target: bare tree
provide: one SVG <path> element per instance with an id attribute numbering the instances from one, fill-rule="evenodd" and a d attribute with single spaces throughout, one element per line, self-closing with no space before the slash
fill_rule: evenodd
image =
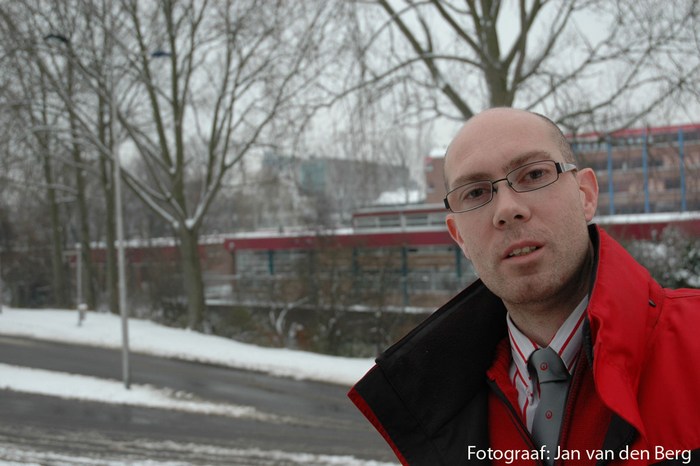
<path id="1" fill-rule="evenodd" d="M 58 159 L 53 156 L 57 149 L 58 145 L 50 130 L 55 123 L 54 117 L 49 109 L 49 98 L 43 85 L 44 75 L 36 71 L 32 74 L 23 73 L 26 70 L 16 69 L 16 84 L 21 92 L 16 94 L 15 104 L 8 105 L 8 112 L 27 126 L 21 131 L 22 137 L 14 139 L 12 149 L 16 155 L 21 153 L 32 161 L 26 166 L 33 165 L 40 169 L 38 174 L 33 169 L 5 172 L 4 183 L 23 184 L 33 192 L 43 192 L 45 196 L 44 201 L 50 222 L 51 287 L 53 302 L 58 306 L 68 306 L 67 284 L 63 254 L 63 248 L 65 236 L 64 225 L 60 208 L 60 197 L 67 191 L 72 194 L 72 189 L 64 184 L 61 174 L 64 167 Z M 11 92 L 4 95 L 13 95 Z M 13 125 L 16 130 L 20 129 Z"/>
<path id="2" fill-rule="evenodd" d="M 85 280 L 86 300 L 90 308 L 96 308 L 97 300 L 95 294 L 96 276 L 92 263 L 92 231 L 104 230 L 107 237 L 107 271 L 110 307 L 114 313 L 117 308 L 114 263 L 114 210 L 112 202 L 109 141 L 107 141 L 105 114 L 104 32 L 92 18 L 94 11 L 90 3 L 80 0 L 63 3 L 37 1 L 8 4 L 0 8 L 3 28 L 7 33 L 5 42 L 21 52 L 22 62 L 16 60 L 17 69 L 25 69 L 27 77 L 41 75 L 41 90 L 52 97 L 47 111 L 55 120 L 44 127 L 60 144 L 61 150 L 70 156 L 61 162 L 74 171 L 74 203 L 78 209 L 76 237 L 79 242 Z M 90 188 L 98 178 L 105 199 L 107 228 L 98 228 L 103 218 L 95 218 L 90 206 Z M 26 89 L 24 94 L 32 100 Z"/>
<path id="3" fill-rule="evenodd" d="M 514 106 L 542 111 L 555 116 L 560 123 L 571 128 L 600 121 L 608 127 L 629 125 L 670 98 L 691 90 L 690 82 L 700 69 L 697 53 L 689 55 L 687 49 L 698 29 L 697 2 L 690 0 L 677 2 L 572 0 L 560 1 L 503 2 L 499 0 L 472 1 L 438 0 L 378 0 L 367 2 L 358 0 L 355 15 L 360 24 L 349 21 L 351 28 L 361 28 L 364 39 L 359 47 L 363 52 L 354 72 L 356 81 L 347 83 L 341 95 L 371 85 L 393 90 L 418 89 L 421 97 L 411 103 L 416 115 L 431 115 L 462 121 L 485 107 Z"/>
<path id="4" fill-rule="evenodd" d="M 324 61 L 318 60 L 331 27 L 328 17 L 334 12 L 332 2 L 268 2 L 256 0 L 219 2 L 166 0 L 147 4 L 134 1 L 101 2 L 86 0 L 73 0 L 62 9 L 50 3 L 37 0 L 0 8 L 0 15 L 12 39 L 31 56 L 69 113 L 71 135 L 80 132 L 81 142 L 92 147 L 101 158 L 102 179 L 106 199 L 111 199 L 109 166 L 118 140 L 125 159 L 140 159 L 139 170 L 122 172 L 128 185 L 148 207 L 172 228 L 178 239 L 191 328 L 203 328 L 205 307 L 198 248 L 199 231 L 208 211 L 233 167 L 247 154 L 264 144 L 268 138 L 300 134 L 300 126 L 308 120 L 304 98 L 316 87 Z M 64 56 L 93 92 L 92 98 L 77 99 L 60 81 L 46 54 L 46 35 L 59 38 L 65 46 Z M 105 106 L 115 106 L 119 132 L 108 136 Z M 30 24 L 18 24 L 18 18 L 31 19 Z"/>
<path id="5" fill-rule="evenodd" d="M 3 183 L 16 188 L 20 186 L 32 193 L 40 192 L 45 195 L 44 201 L 50 222 L 50 253 L 52 302 L 58 306 L 67 307 L 69 300 L 63 253 L 65 237 L 64 224 L 60 209 L 61 197 L 67 192 L 74 194 L 73 189 L 65 184 L 65 179 L 62 175 L 65 166 L 56 155 L 61 150 L 52 128 L 59 124 L 59 118 L 52 110 L 53 103 L 46 85 L 46 74 L 22 61 L 22 50 L 11 45 L 4 44 L 12 53 L 5 56 L 5 69 L 11 69 L 14 80 L 4 82 L 3 91 L 4 111 L 13 118 L 7 127 L 13 131 L 8 147 L 8 151 L 2 154 L 6 162 L 10 155 L 21 158 L 26 157 L 28 163 L 23 164 L 25 169 L 10 169 L 3 172 Z"/>
<path id="6" fill-rule="evenodd" d="M 125 179 L 142 201 L 161 216 L 173 229 L 179 240 L 184 286 L 188 302 L 189 326 L 200 329 L 205 322 L 204 289 L 198 251 L 199 231 L 206 214 L 231 169 L 247 154 L 261 144 L 273 120 L 293 122 L 299 97 L 313 86 L 319 70 L 312 68 L 314 57 L 327 30 L 326 18 L 331 6 L 324 2 L 270 2 L 249 0 L 220 2 L 164 1 L 149 6 L 133 1 L 125 2 L 124 28 L 135 44 L 121 41 L 122 55 L 129 60 L 123 73 L 136 83 L 135 96 L 143 96 L 143 105 L 134 107 L 129 113 L 120 110 L 119 121 L 146 167 L 143 173 L 130 173 Z M 197 180 L 198 192 L 187 190 L 193 180 Z"/>

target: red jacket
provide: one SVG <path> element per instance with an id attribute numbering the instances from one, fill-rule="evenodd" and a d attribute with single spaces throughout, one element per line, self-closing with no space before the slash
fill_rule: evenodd
<path id="1" fill-rule="evenodd" d="M 631 463 L 640 464 L 662 462 L 656 447 L 662 448 L 665 456 L 671 450 L 678 450 L 675 464 L 700 463 L 700 290 L 665 290 L 616 242 L 594 225 L 589 231 L 596 253 L 595 281 L 590 294 L 584 333 L 583 349 L 591 366 L 598 396 L 612 413 L 612 419 L 599 427 L 607 432 L 601 447 L 619 452 L 631 448 L 648 448 L 651 453 L 650 461 Z M 485 451 L 490 447 L 488 400 L 495 388 L 487 382 L 486 372 L 492 364 L 497 346 L 506 336 L 506 311 L 501 301 L 480 282 L 476 281 L 379 357 L 375 365 L 347 394 L 394 450 L 402 464 L 434 466 L 439 465 L 490 464 L 489 460 L 467 461 L 468 446 Z M 628 463 L 616 460 L 615 465 Z"/>

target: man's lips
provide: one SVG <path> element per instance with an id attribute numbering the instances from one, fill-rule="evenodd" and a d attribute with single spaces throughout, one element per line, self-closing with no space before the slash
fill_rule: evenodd
<path id="1" fill-rule="evenodd" d="M 541 244 L 530 242 L 521 242 L 512 245 L 507 248 L 503 256 L 503 259 L 507 259 L 517 257 L 521 257 L 526 256 L 542 248 Z"/>

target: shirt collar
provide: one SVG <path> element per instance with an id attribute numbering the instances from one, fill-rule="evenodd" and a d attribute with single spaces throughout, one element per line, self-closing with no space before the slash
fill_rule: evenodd
<path id="1" fill-rule="evenodd" d="M 587 294 L 583 299 L 560 327 L 548 345 L 557 352 L 562 359 L 570 373 L 572 373 L 582 344 L 583 336 L 583 322 L 589 298 Z M 521 332 L 512 321 L 509 312 L 506 316 L 512 359 L 521 374 L 528 374 L 527 363 L 530 356 L 539 346 L 532 340 Z"/>

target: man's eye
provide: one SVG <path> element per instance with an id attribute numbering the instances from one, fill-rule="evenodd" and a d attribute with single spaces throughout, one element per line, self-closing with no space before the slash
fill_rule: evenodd
<path id="1" fill-rule="evenodd" d="M 533 186 L 538 186 L 551 180 L 556 177 L 556 173 L 555 173 L 547 167 L 539 166 L 535 166 L 529 168 L 517 176 L 517 179 L 514 183 L 518 186 L 527 187 L 528 185 Z"/>
<path id="2" fill-rule="evenodd" d="M 466 200 L 473 200 L 478 199 L 488 194 L 486 189 L 482 187 L 476 187 L 478 188 L 466 189 L 462 197 Z"/>
<path id="3" fill-rule="evenodd" d="M 528 180 L 536 180 L 540 179 L 545 176 L 545 171 L 542 169 L 537 168 L 539 169 L 533 169 L 527 172 L 525 178 L 526 182 Z"/>

